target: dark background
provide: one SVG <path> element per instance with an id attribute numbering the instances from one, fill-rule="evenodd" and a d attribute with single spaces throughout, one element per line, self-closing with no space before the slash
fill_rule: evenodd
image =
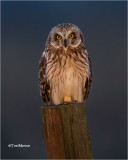
<path id="1" fill-rule="evenodd" d="M 40 107 L 43 105 L 42 100 L 39 93 L 38 78 L 37 72 L 39 59 L 44 49 L 47 37 L 51 28 L 60 23 L 69 22 L 78 25 L 82 31 L 84 35 L 88 52 L 92 62 L 93 80 L 89 97 L 86 104 L 87 118 L 91 138 L 92 148 L 92 154 L 95 159 L 117 159 L 115 158 L 121 159 L 126 158 L 127 154 L 127 92 L 126 81 L 127 75 L 126 71 L 127 61 L 126 62 L 127 54 L 127 45 L 126 41 L 127 31 L 127 2 L 117 1 L 119 2 L 90 2 L 86 1 L 78 2 L 39 2 L 2 2 L 1 10 L 2 58 L 2 130 L 2 158 L 18 158 L 31 158 L 47 158 L 45 146 L 42 134 L 42 123 Z M 31 148 L 9 148 L 7 144 L 30 144 Z"/>

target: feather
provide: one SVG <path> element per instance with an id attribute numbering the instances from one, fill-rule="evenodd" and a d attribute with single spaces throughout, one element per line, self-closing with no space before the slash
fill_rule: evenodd
<path id="1" fill-rule="evenodd" d="M 44 52 L 41 57 L 40 60 L 38 69 L 39 81 L 40 88 L 40 92 L 42 96 L 43 101 L 47 104 L 50 105 L 51 103 L 51 97 L 50 84 L 47 80 L 46 75 L 46 70 L 47 64 L 45 56 L 45 52 Z"/>
<path id="2" fill-rule="evenodd" d="M 86 101 L 88 97 L 89 92 L 92 81 L 92 72 L 91 68 L 92 68 L 90 59 L 88 57 L 90 69 L 90 73 L 89 77 L 87 77 L 85 81 L 85 85 L 83 91 L 83 100 Z"/>

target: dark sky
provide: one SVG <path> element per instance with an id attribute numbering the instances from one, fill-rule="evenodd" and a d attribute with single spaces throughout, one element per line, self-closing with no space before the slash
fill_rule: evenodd
<path id="1" fill-rule="evenodd" d="M 1 9 L 2 61 L 2 133 L 2 158 L 30 159 L 47 158 L 45 146 L 42 134 L 42 123 L 40 107 L 43 105 L 39 92 L 38 79 L 38 64 L 40 56 L 44 49 L 47 37 L 51 28 L 60 23 L 69 22 L 78 25 L 84 35 L 87 48 L 92 63 L 93 81 L 88 99 L 86 104 L 87 120 L 91 138 L 92 148 L 92 154 L 95 159 L 121 159 L 126 158 L 127 154 L 127 89 L 126 85 L 127 81 L 127 74 L 126 70 L 127 62 L 127 45 L 126 41 L 127 37 L 127 2 L 109 2 L 111 1 L 103 2 L 84 1 L 78 2 L 45 2 L 41 1 L 35 2 L 18 2 L 2 2 Z M 31 148 L 9 148 L 7 144 L 30 144 Z"/>

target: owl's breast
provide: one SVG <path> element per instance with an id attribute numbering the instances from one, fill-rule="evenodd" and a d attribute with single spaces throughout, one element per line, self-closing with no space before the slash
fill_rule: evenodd
<path id="1" fill-rule="evenodd" d="M 68 63 L 64 71 L 63 80 L 64 78 L 64 84 L 61 85 L 63 85 L 62 89 L 63 88 L 64 95 L 69 96 L 71 96 L 73 93 L 73 91 L 75 95 L 75 93 L 78 89 L 79 86 L 77 85 L 79 85 L 78 80 L 78 76 L 76 71 L 73 65 L 70 63 L 70 66 Z"/>
<path id="2" fill-rule="evenodd" d="M 64 73 L 64 85 L 68 88 L 69 87 L 70 88 L 72 86 L 73 80 L 74 69 L 71 67 L 67 69 L 66 69 Z"/>

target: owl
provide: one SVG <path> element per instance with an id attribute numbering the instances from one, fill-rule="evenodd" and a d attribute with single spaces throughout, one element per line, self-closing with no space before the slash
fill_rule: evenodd
<path id="1" fill-rule="evenodd" d="M 39 79 L 40 92 L 42 96 L 43 101 L 48 105 L 55 105 L 73 103 L 80 103 L 86 100 L 88 96 L 92 80 L 91 63 L 86 49 L 84 40 L 83 35 L 81 31 L 76 25 L 68 23 L 64 23 L 56 26 L 51 30 L 49 35 L 48 36 L 46 43 L 45 49 L 40 59 L 38 71 Z"/>

